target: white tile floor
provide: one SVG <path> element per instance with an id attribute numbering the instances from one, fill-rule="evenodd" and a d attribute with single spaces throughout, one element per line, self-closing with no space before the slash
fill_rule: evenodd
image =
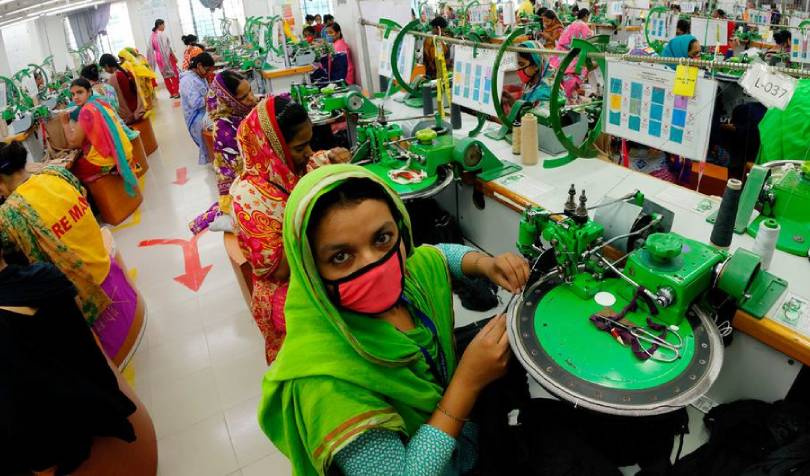
<path id="1" fill-rule="evenodd" d="M 159 474 L 165 476 L 285 475 L 290 473 L 289 464 L 263 434 L 257 424 L 256 411 L 261 391 L 261 381 L 265 369 L 263 340 L 242 297 L 223 247 L 221 233 L 205 233 L 199 238 L 198 246 L 202 267 L 213 265 L 199 290 L 194 292 L 173 279 L 185 272 L 182 248 L 175 245 L 139 247 L 140 241 L 151 239 L 192 239 L 186 225 L 192 217 L 208 208 L 215 199 L 215 179 L 211 166 L 197 166 L 197 148 L 188 135 L 180 109 L 161 90 L 159 105 L 152 120 L 159 145 L 159 150 L 149 157 L 150 169 L 145 178 L 144 202 L 139 212 L 113 231 L 116 242 L 129 268 L 135 269 L 137 284 L 148 304 L 148 321 L 144 337 L 126 372 L 151 414 L 158 438 Z M 177 168 L 187 167 L 189 181 L 183 185 L 174 184 Z"/>

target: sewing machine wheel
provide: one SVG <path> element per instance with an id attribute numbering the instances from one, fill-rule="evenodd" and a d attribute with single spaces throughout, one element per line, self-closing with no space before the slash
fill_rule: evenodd
<path id="1" fill-rule="evenodd" d="M 465 167 L 470 168 L 475 168 L 480 163 L 483 158 L 483 151 L 478 143 L 472 143 L 464 152 L 463 156 L 463 160 Z"/>
<path id="2" fill-rule="evenodd" d="M 360 94 L 356 93 L 348 93 L 346 100 L 347 108 L 349 112 L 359 112 L 363 108 L 364 104 L 364 98 Z"/>
<path id="3" fill-rule="evenodd" d="M 716 379 L 722 366 L 723 346 L 719 332 L 707 314 L 694 307 L 676 331 L 682 339 L 679 358 L 671 362 L 652 359 L 642 360 L 634 355 L 629 345 L 621 345 L 612 334 L 598 329 L 588 318 L 604 308 L 593 299 L 582 300 L 552 272 L 537 280 L 510 308 L 508 314 L 508 328 L 510 343 L 514 353 L 530 375 L 555 396 L 592 410 L 615 415 L 640 416 L 666 413 L 691 404 L 707 391 Z M 628 284 L 612 278 L 603 281 L 602 290 L 613 295 L 617 301 L 610 307 L 618 313 L 628 302 L 619 291 Z M 636 325 L 645 325 L 648 312 L 628 312 L 626 319 Z M 663 360 L 675 354 L 659 349 L 651 354 Z M 679 339 L 669 331 L 666 340 L 674 346 Z"/>

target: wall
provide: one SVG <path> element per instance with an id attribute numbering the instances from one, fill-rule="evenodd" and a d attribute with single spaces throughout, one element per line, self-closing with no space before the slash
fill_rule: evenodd
<path id="1" fill-rule="evenodd" d="M 62 16 L 47 16 L 37 20 L 38 27 L 41 32 L 40 37 L 44 39 L 43 45 L 44 53 L 43 57 L 35 61 L 40 62 L 44 60 L 46 56 L 53 55 L 54 59 L 54 66 L 57 71 L 63 71 L 67 68 L 75 68 L 73 57 L 69 54 L 65 36 L 64 19 Z"/>
<path id="2" fill-rule="evenodd" d="M 175 53 L 178 57 L 182 57 L 184 46 L 181 39 L 183 35 L 176 0 L 127 0 L 127 5 L 129 12 L 135 46 L 145 55 L 147 50 L 147 46 L 155 20 L 160 17 L 166 21 L 166 32 L 169 36 Z"/>
<path id="3" fill-rule="evenodd" d="M 2 74 L 9 76 L 31 63 L 41 63 L 48 54 L 47 44 L 43 49 L 44 38 L 41 34 L 38 21 L 28 21 L 3 28 L 2 33 L 3 40 L 8 63 L 8 70 Z"/>
<path id="4" fill-rule="evenodd" d="M 303 15 L 300 2 L 305 0 L 243 0 L 243 5 L 245 12 L 245 17 L 276 15 L 281 13 L 281 7 L 286 4 L 291 4 L 293 14 L 295 21 L 294 32 L 298 33 L 302 29 L 303 21 Z"/>

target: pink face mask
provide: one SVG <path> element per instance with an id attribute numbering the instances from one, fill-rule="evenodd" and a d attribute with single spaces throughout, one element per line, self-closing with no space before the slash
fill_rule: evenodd
<path id="1" fill-rule="evenodd" d="M 529 82 L 530 78 L 530 76 L 525 72 L 525 68 L 517 70 L 517 74 L 521 82 L 521 83 L 525 84 Z"/>
<path id="2" fill-rule="evenodd" d="M 404 283 L 404 276 L 400 251 L 400 238 L 395 245 L 378 261 L 371 263 L 343 278 L 336 280 L 322 280 L 327 284 L 336 287 L 336 294 L 333 299 L 339 307 L 362 314 L 374 315 L 382 313 L 390 309 L 396 305 L 402 295 Z"/>

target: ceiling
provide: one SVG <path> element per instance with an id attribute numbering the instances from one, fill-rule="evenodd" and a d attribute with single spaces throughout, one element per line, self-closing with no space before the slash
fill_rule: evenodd
<path id="1" fill-rule="evenodd" d="M 44 11 L 66 7 L 75 4 L 91 3 L 88 0 L 0 0 L 0 24 L 8 22 L 18 18 L 22 19 L 39 11 Z"/>

